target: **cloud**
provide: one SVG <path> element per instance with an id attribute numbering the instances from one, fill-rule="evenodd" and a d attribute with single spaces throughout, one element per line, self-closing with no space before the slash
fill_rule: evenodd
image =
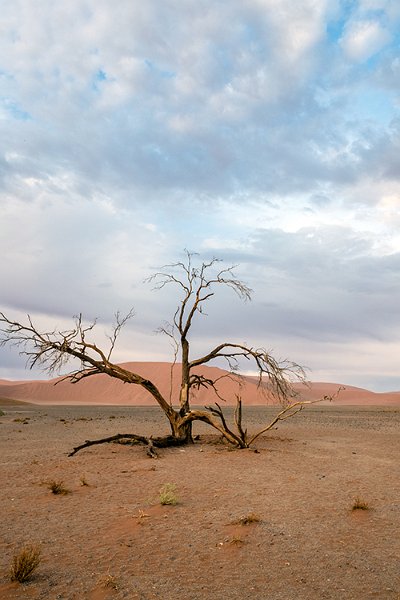
<path id="1" fill-rule="evenodd" d="M 69 199 L 46 196 L 39 201 L 28 203 L 14 201 L 3 209 L 0 252 L 9 259 L 2 262 L 0 270 L 2 281 L 7 282 L 2 294 L 2 302 L 7 306 L 14 306 L 27 312 L 40 311 L 64 317 L 83 312 L 87 318 L 102 317 L 109 320 L 117 309 L 127 312 L 134 302 L 135 288 L 148 273 L 151 264 L 164 263 L 164 257 L 168 252 L 168 242 L 154 225 L 146 223 L 139 210 L 135 213 L 117 212 L 102 198 L 93 198 L 90 203 L 80 198 Z M 131 269 L 131 258 L 135 256 L 135 268 Z"/>
<path id="2" fill-rule="evenodd" d="M 138 312 L 122 349 L 136 348 L 133 331 L 140 337 L 140 350 L 147 356 L 165 356 L 156 339 L 143 337 L 172 313 L 176 298 L 171 290 L 162 297 L 140 283 L 153 267 L 174 260 L 185 247 L 242 264 L 240 272 L 257 291 L 251 312 L 224 295 L 210 309 L 210 319 L 198 324 L 199 348 L 214 340 L 214 326 L 223 335 L 230 335 L 233 321 L 237 335 L 263 343 L 271 337 L 289 357 L 292 344 L 303 340 L 313 362 L 315 355 L 308 348 L 323 338 L 330 352 L 347 332 L 354 353 L 367 338 L 381 344 L 397 332 L 396 279 L 400 241 L 398 231 L 400 190 L 398 156 L 398 3 L 384 0 L 365 0 L 355 3 L 278 0 L 155 2 L 72 0 L 67 3 L 21 1 L 3 6 L 0 45 L 0 250 L 8 259 L 1 262 L 2 301 L 7 308 L 62 322 L 78 311 L 110 321 L 116 308 L 126 312 L 133 304 Z"/>
<path id="3" fill-rule="evenodd" d="M 3 184 L 24 188 L 23 172 L 32 173 L 45 182 L 63 177 L 74 178 L 77 185 L 88 190 L 97 189 L 125 207 L 138 204 L 144 194 L 148 202 L 160 195 L 174 199 L 201 194 L 240 200 L 243 188 L 251 194 L 270 192 L 289 195 L 300 190 L 319 195 L 319 183 L 338 184 L 353 182 L 369 168 L 362 151 L 376 144 L 374 128 L 353 117 L 351 123 L 345 112 L 359 92 L 351 81 L 354 73 L 341 71 L 334 60 L 326 78 L 326 61 L 332 61 L 332 50 L 326 44 L 326 28 L 331 19 L 339 17 L 337 3 L 308 1 L 294 7 L 288 0 L 233 2 L 226 6 L 210 2 L 186 4 L 184 9 L 173 2 L 163 4 L 148 2 L 141 6 L 122 1 L 111 16 L 108 2 L 85 3 L 75 0 L 66 7 L 45 1 L 41 5 L 41 19 L 33 19 L 31 6 L 26 1 L 6 9 L 5 20 L 9 34 L 3 37 L 0 55 L 9 57 L 2 71 L 6 95 L 2 105 L 18 107 L 19 114 L 30 114 L 29 122 L 21 122 L 12 114 L 3 133 L 3 154 L 7 154 Z M 351 17 L 345 30 L 349 35 L 361 20 Z M 375 21 L 368 21 L 375 36 L 381 25 Z M 328 82 L 334 80 L 335 94 Z M 365 43 L 370 47 L 372 32 Z"/>
<path id="4" fill-rule="evenodd" d="M 398 273 L 400 268 L 400 252 L 387 255 L 374 253 L 374 236 L 355 232 L 351 228 L 337 227 L 304 228 L 292 233 L 279 230 L 261 230 L 254 234 L 246 250 L 239 252 L 229 249 L 221 253 L 228 262 L 239 262 L 249 284 L 255 291 L 255 305 L 253 329 L 256 337 L 257 323 L 264 325 L 259 331 L 277 338 L 300 338 L 314 341 L 337 342 L 346 338 L 348 345 L 366 339 L 391 340 L 394 330 L 400 332 L 400 316 L 396 298 L 399 293 Z M 237 314 L 234 319 L 236 324 L 240 318 Z"/>
<path id="5" fill-rule="evenodd" d="M 226 7 L 207 2 L 203 7 L 190 2 L 184 11 L 173 2 L 161 6 L 152 2 L 140 7 L 122 1 L 110 20 L 109 5 L 104 2 L 84 6 L 76 0 L 65 7 L 46 2 L 42 6 L 42 19 L 32 20 L 31 9 L 22 2 L 20 11 L 8 9 L 9 29 L 15 33 L 3 41 L 2 54 L 9 57 L 7 65 L 9 94 L 21 108 L 34 116 L 26 152 L 35 147 L 36 161 L 53 175 L 59 167 L 81 172 L 83 177 L 98 176 L 100 186 L 114 186 L 118 179 L 130 187 L 202 188 L 208 192 L 232 192 L 244 157 L 239 147 L 247 140 L 246 156 L 254 154 L 256 128 L 267 140 L 268 130 L 259 129 L 260 117 L 267 122 L 287 106 L 296 102 L 314 62 L 313 50 L 323 36 L 325 4 L 321 3 L 316 11 L 311 1 L 296 9 L 288 2 L 249 2 L 245 5 L 235 2 Z M 27 159 L 18 139 L 14 144 L 21 161 Z M 91 145 L 81 144 L 82 130 Z M 269 159 L 267 142 L 265 159 Z M 47 123 L 45 131 L 40 123 Z M 101 172 L 95 173 L 101 163 Z"/>
<path id="6" fill-rule="evenodd" d="M 387 45 L 391 38 L 390 33 L 386 30 L 378 23 L 374 21 L 356 21 L 347 26 L 344 36 L 341 41 L 342 46 L 344 51 L 349 58 L 354 61 L 365 61 L 381 50 Z"/>

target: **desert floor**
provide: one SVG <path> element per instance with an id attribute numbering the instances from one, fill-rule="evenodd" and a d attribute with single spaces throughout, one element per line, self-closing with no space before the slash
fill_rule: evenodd
<path id="1" fill-rule="evenodd" d="M 249 450 L 231 450 L 204 426 L 199 426 L 200 440 L 190 447 L 163 450 L 158 460 L 148 458 L 143 448 L 112 444 L 93 446 L 68 459 L 67 452 L 85 440 L 117 433 L 168 433 L 158 409 L 117 407 L 68 407 L 6 406 L 0 421 L 0 600 L 40 599 L 89 600 L 212 600 L 260 599 L 264 600 L 349 599 L 400 599 L 400 408 L 313 407 L 283 424 L 255 443 L 259 453 Z M 28 584 L 9 583 L 9 569 L 14 553 L 27 542 L 39 543 L 43 558 L 32 580 Z M 161 506 L 158 490 L 166 483 L 175 483 L 179 502 L 174 506 Z M 252 407 L 247 411 L 250 430 L 274 411 Z M 50 480 L 62 480 L 71 493 L 54 496 L 45 484 Z M 369 510 L 351 510 L 356 497 L 368 503 Z M 239 524 L 241 518 L 253 513 L 261 520 L 248 525 Z"/>

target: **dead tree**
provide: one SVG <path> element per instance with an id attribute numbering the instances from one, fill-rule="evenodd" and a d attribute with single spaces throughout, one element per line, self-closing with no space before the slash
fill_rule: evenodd
<path id="1" fill-rule="evenodd" d="M 195 256 L 187 251 L 185 261 L 164 266 L 149 279 L 157 290 L 169 286 L 176 286 L 180 295 L 180 300 L 171 322 L 159 329 L 173 340 L 175 349 L 175 360 L 179 357 L 182 367 L 179 395 L 174 406 L 171 398 L 166 398 L 153 382 L 114 363 L 111 358 L 119 334 L 122 328 L 133 315 L 133 310 L 123 317 L 117 312 L 115 325 L 109 339 L 109 349 L 105 351 L 97 346 L 91 338 L 96 322 L 84 326 L 82 315 L 77 316 L 71 330 L 43 332 L 38 330 L 29 314 L 26 323 L 17 322 L 0 313 L 1 333 L 0 344 L 16 345 L 22 355 L 26 356 L 29 367 L 39 366 L 50 375 L 60 372 L 71 358 L 77 359 L 79 367 L 64 377 L 75 384 L 85 378 L 100 374 L 106 374 L 129 384 L 141 385 L 150 394 L 168 419 L 171 434 L 163 438 L 148 438 L 135 434 L 119 434 L 112 439 L 131 439 L 147 445 L 150 453 L 154 453 L 154 447 L 192 443 L 192 423 L 199 420 L 207 423 L 220 432 L 227 441 L 238 447 L 248 447 L 262 432 L 271 428 L 277 421 L 287 418 L 302 408 L 307 402 L 292 402 L 296 395 L 293 386 L 294 382 L 305 382 L 305 371 L 300 365 L 286 360 L 280 361 L 264 348 L 254 348 L 243 344 L 227 341 L 221 343 L 202 356 L 191 358 L 189 336 L 195 317 L 204 312 L 204 305 L 213 297 L 218 286 L 228 287 L 245 301 L 251 299 L 251 290 L 234 275 L 234 267 L 220 268 L 220 261 L 214 258 L 197 266 L 193 263 Z M 199 368 L 217 359 L 224 360 L 230 372 L 236 372 L 240 360 L 245 359 L 252 363 L 258 374 L 258 385 L 279 401 L 282 406 L 281 411 L 272 423 L 255 436 L 249 437 L 242 427 L 242 402 L 238 397 L 235 415 L 235 430 L 229 427 L 219 404 L 201 410 L 191 408 L 192 392 L 202 386 L 218 394 L 217 381 L 199 374 Z M 100 440 L 88 441 L 74 449 L 72 454 L 90 445 L 112 441 L 111 437 Z"/>

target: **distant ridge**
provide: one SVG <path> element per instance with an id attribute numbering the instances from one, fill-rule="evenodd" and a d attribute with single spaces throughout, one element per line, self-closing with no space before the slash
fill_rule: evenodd
<path id="1" fill-rule="evenodd" d="M 36 404 L 72 405 L 117 405 L 154 406 L 155 402 L 148 392 L 139 386 L 127 384 L 106 375 L 97 375 L 83 380 L 79 383 L 74 385 L 67 381 L 62 381 L 56 385 L 62 378 L 36 381 L 18 381 L 0 380 L 0 397 Z M 266 404 L 267 400 L 257 387 L 257 377 L 243 375 L 245 386 L 240 389 L 237 376 L 231 376 L 222 378 L 218 383 L 218 390 L 228 406 L 235 404 L 236 394 L 241 393 L 244 404 L 251 405 Z M 334 405 L 367 405 L 400 406 L 400 392 L 377 393 L 352 386 L 344 386 L 345 388 L 334 401 Z M 168 400 L 170 397 L 171 364 L 163 362 L 131 362 L 120 365 L 153 381 Z M 310 388 L 296 385 L 301 399 L 315 399 L 334 394 L 341 384 L 315 382 L 310 384 Z M 192 403 L 202 405 L 220 400 L 209 390 L 201 389 L 196 394 Z M 228 371 L 215 367 L 204 366 L 200 371 L 207 377 L 216 378 L 228 375 Z M 173 402 L 177 397 L 181 368 L 179 364 L 173 366 L 174 380 L 171 397 Z"/>

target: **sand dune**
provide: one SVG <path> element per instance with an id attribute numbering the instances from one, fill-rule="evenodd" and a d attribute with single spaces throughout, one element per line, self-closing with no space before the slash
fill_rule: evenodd
<path id="1" fill-rule="evenodd" d="M 0 406 L 2 407 L 15 406 L 30 406 L 33 404 L 32 403 L 24 401 L 13 399 L 15 398 L 8 398 L 1 396 L 0 397 Z"/>
<path id="2" fill-rule="evenodd" d="M 88 404 L 93 405 L 155 405 L 152 398 L 141 386 L 125 384 L 106 375 L 99 375 L 84 380 L 75 385 L 60 378 L 37 381 L 14 381 L 0 380 L 0 397 L 39 404 L 70 405 Z M 224 377 L 228 372 L 215 367 L 203 367 L 201 371 L 206 377 L 215 378 L 223 377 L 217 384 L 219 393 L 225 400 L 227 404 L 235 404 L 235 394 L 241 394 L 246 405 L 258 405 L 266 402 L 265 395 L 260 392 L 257 385 L 257 378 L 249 376 L 244 377 L 245 386 L 241 387 L 236 377 Z M 124 363 L 123 366 L 153 381 L 164 395 L 176 400 L 180 376 L 180 366 L 176 364 L 173 370 L 173 384 L 171 393 L 171 367 L 170 363 L 137 362 L 133 363 Z M 386 406 L 400 405 L 400 392 L 376 393 L 352 386 L 346 386 L 334 402 L 338 405 L 379 405 Z M 309 389 L 298 386 L 302 399 L 315 399 L 334 394 L 341 384 L 317 382 L 311 383 Z M 214 402 L 219 399 L 210 391 L 203 388 L 196 392 L 194 403 L 201 405 Z"/>
<path id="3" fill-rule="evenodd" d="M 393 406 L 400 405 L 400 392 L 393 392 L 377 393 L 365 389 L 352 386 L 321 382 L 312 382 L 309 390 L 303 395 L 310 399 L 317 399 L 328 395 L 334 395 L 339 388 L 343 387 L 338 396 L 334 401 L 334 405 L 372 405 Z"/>

